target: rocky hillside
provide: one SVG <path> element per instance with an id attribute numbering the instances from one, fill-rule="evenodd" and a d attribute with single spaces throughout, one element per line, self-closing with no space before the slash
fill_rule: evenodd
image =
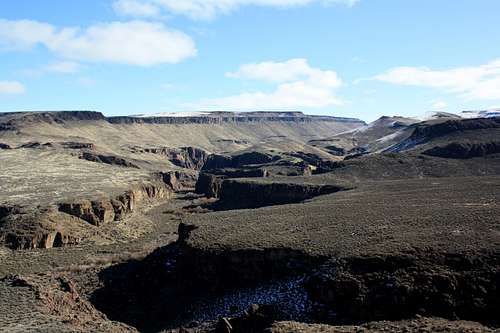
<path id="1" fill-rule="evenodd" d="M 193 116 L 110 117 L 106 117 L 97 112 L 83 111 L 67 111 L 65 112 L 34 112 L 0 113 L 0 143 L 14 146 L 33 141 L 53 141 L 60 138 L 77 137 L 82 141 L 108 146 L 107 148 L 116 150 L 128 145 L 154 146 L 159 145 L 172 147 L 193 146 L 212 151 L 233 151 L 266 141 L 280 141 L 284 139 L 304 143 L 316 137 L 328 136 L 365 125 L 363 121 L 350 118 L 305 115 L 299 112 L 264 112 L 244 113 L 216 112 Z"/>
<path id="2" fill-rule="evenodd" d="M 402 332 L 492 332 L 500 326 L 499 313 L 500 239 L 498 230 L 500 169 L 500 118 L 463 119 L 445 114 L 427 121 L 398 117 L 383 117 L 368 125 L 352 119 L 305 115 L 295 112 L 214 113 L 140 115 L 108 118 L 97 112 L 0 113 L 0 330 L 55 332 L 162 332 L 217 333 L 397 331 Z"/>

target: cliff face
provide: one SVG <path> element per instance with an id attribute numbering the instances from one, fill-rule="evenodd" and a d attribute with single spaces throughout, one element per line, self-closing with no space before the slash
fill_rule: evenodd
<path id="1" fill-rule="evenodd" d="M 40 210 L 27 208 L 7 206 L 0 206 L 0 240 L 12 249 L 27 249 L 61 247 L 77 244 L 95 232 L 95 227 L 114 221 L 118 221 L 150 202 L 170 199 L 173 194 L 172 188 L 164 183 L 159 182 L 155 183 L 148 183 L 134 186 L 124 193 L 115 197 L 107 197 L 91 200 L 81 200 L 73 202 L 62 202 L 55 207 L 49 206 Z"/>
<path id="2" fill-rule="evenodd" d="M 318 185 L 298 183 L 285 183 L 236 180 L 227 179 L 222 181 L 220 188 L 219 201 L 215 207 L 222 210 L 231 209 L 254 208 L 267 206 L 293 203 L 297 203 L 321 195 L 337 192 L 346 189 L 339 186 L 331 185 Z"/>
<path id="3" fill-rule="evenodd" d="M 487 155 L 496 154 L 500 153 L 500 142 L 487 142 L 485 143 L 452 143 L 445 146 L 440 146 L 432 148 L 423 152 L 423 154 L 439 157 L 464 159 L 476 157 L 483 157 Z"/>
<path id="4" fill-rule="evenodd" d="M 102 224 L 120 220 L 127 214 L 135 210 L 137 206 L 141 205 L 147 200 L 169 199 L 173 194 L 172 189 L 163 183 L 156 184 L 146 184 L 135 187 L 121 195 L 114 198 L 105 198 L 98 200 L 83 200 L 76 202 L 59 204 L 59 211 L 72 215 L 88 222 L 93 225 L 98 226 Z"/>
<path id="5" fill-rule="evenodd" d="M 14 122 L 32 122 L 41 121 L 49 123 L 52 122 L 60 123 L 66 121 L 73 121 L 77 120 L 86 121 L 106 121 L 112 124 L 213 124 L 247 122 L 267 122 L 271 121 L 290 122 L 314 122 L 318 121 L 333 122 L 352 123 L 361 126 L 365 124 L 363 121 L 353 118 L 326 116 L 316 116 L 306 115 L 301 112 L 244 112 L 240 113 L 230 112 L 210 112 L 205 115 L 195 116 L 161 116 L 142 117 L 130 116 L 121 116 L 105 117 L 101 112 L 87 111 L 49 111 L 45 112 L 22 112 L 0 113 L 0 124 L 4 125 L 5 129 Z"/>
<path id="6" fill-rule="evenodd" d="M 449 120 L 438 123 L 423 123 L 415 125 L 412 134 L 406 139 L 388 148 L 386 151 L 395 152 L 399 152 L 414 148 L 417 145 L 426 143 L 438 138 L 442 138 L 458 132 L 464 136 L 468 132 L 480 130 L 489 130 L 493 132 L 496 129 L 500 128 L 500 117 L 494 118 L 463 119 L 457 120 Z"/>
<path id="7" fill-rule="evenodd" d="M 216 124 L 227 123 L 250 122 L 271 122 L 275 121 L 284 122 L 310 122 L 321 121 L 332 122 L 355 123 L 362 127 L 365 123 L 359 119 L 353 118 L 325 116 L 314 116 L 306 115 L 301 112 L 243 112 L 239 113 L 233 112 L 209 112 L 199 116 L 164 116 L 160 117 L 156 116 L 146 117 L 122 116 L 106 118 L 110 123 L 117 124 L 187 124 L 191 123 L 200 124 Z"/>

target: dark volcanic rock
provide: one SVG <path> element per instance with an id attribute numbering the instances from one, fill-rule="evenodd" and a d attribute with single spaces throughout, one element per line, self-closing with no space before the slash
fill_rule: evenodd
<path id="1" fill-rule="evenodd" d="M 10 145 L 2 143 L 0 143 L 0 149 L 11 149 Z"/>
<path id="2" fill-rule="evenodd" d="M 216 209 L 222 210 L 231 209 L 254 208 L 282 204 L 297 203 L 321 195 L 337 192 L 346 189 L 340 186 L 330 185 L 318 185 L 299 183 L 261 182 L 242 181 L 228 179 L 230 180 L 223 180 L 221 185 L 219 197 L 220 199 L 215 205 Z"/>
<path id="3" fill-rule="evenodd" d="M 448 135 L 452 133 L 476 130 L 493 129 L 500 128 L 500 117 L 496 117 L 494 118 L 482 118 L 470 119 L 450 120 L 438 123 L 423 123 L 415 125 L 415 128 L 413 132 L 408 138 L 397 144 L 388 148 L 387 151 L 394 152 L 398 152 L 410 149 L 417 145 L 422 144 L 434 139 Z"/>
<path id="4" fill-rule="evenodd" d="M 338 167 L 338 162 L 326 160 L 322 159 L 321 157 L 317 155 L 312 153 L 298 152 L 294 152 L 290 153 L 287 153 L 287 155 L 301 159 L 307 163 L 315 167 L 313 171 L 314 174 L 319 174 L 331 171 Z"/>
<path id="5" fill-rule="evenodd" d="M 244 153 L 239 155 L 233 156 L 234 167 L 241 167 L 246 165 L 250 165 L 265 164 L 273 162 L 279 159 L 279 156 L 274 156 L 269 154 L 257 152 L 250 152 Z"/>
<path id="6" fill-rule="evenodd" d="M 335 156 L 343 156 L 347 154 L 346 149 L 334 146 L 335 145 L 328 145 L 330 146 L 326 146 L 325 149 L 328 150 L 329 153 Z"/>
<path id="7" fill-rule="evenodd" d="M 202 168 L 206 161 L 208 154 L 207 152 L 201 149 L 196 148 L 192 147 L 183 147 L 179 149 L 179 152 L 171 151 L 169 155 L 169 160 L 175 165 L 181 167 L 190 169 L 199 170 Z"/>
<path id="8" fill-rule="evenodd" d="M 219 195 L 223 177 L 203 172 L 201 172 L 196 183 L 195 192 L 199 194 L 203 194 L 210 198 L 218 197 Z"/>
<path id="9" fill-rule="evenodd" d="M 216 297 L 222 293 L 241 287 L 253 287 L 264 281 L 271 281 L 312 271 L 324 262 L 323 258 L 310 256 L 303 252 L 285 248 L 266 249 L 261 251 L 249 250 L 218 252 L 203 251 L 190 247 L 187 241 L 196 226 L 180 224 L 178 233 L 179 237 L 177 242 L 156 250 L 140 262 L 131 262 L 107 268 L 100 273 L 100 278 L 103 284 L 92 296 L 92 301 L 97 308 L 105 313 L 112 319 L 125 322 L 146 331 L 160 331 L 173 323 L 181 323 L 191 322 L 189 317 L 193 304 L 207 297 Z M 233 332 L 248 332 L 243 329 L 262 325 L 267 326 L 278 317 L 279 312 L 270 306 L 254 307 L 237 318 L 227 318 L 228 322 L 242 330 Z M 281 313 L 280 319 L 289 318 Z M 242 310 L 251 304 L 244 305 Z"/>
<path id="10" fill-rule="evenodd" d="M 276 321 L 286 319 L 286 314 L 280 312 L 275 306 L 267 305 L 260 305 L 254 304 L 241 315 L 237 317 L 228 318 L 224 317 L 220 319 L 214 333 L 252 333 L 261 332 L 270 327 Z"/>
<path id="11" fill-rule="evenodd" d="M 319 121 L 343 123 L 349 123 L 359 127 L 367 124 L 359 119 L 342 117 L 320 116 L 315 116 L 305 115 L 301 112 L 274 112 L 260 111 L 258 112 L 211 112 L 207 115 L 201 116 L 171 117 L 140 117 L 126 116 L 110 117 L 106 120 L 113 124 L 177 124 L 211 124 L 234 123 L 279 122 L 288 122 L 307 123 Z"/>
<path id="12" fill-rule="evenodd" d="M 500 117 L 495 118 L 481 118 L 471 119 L 449 120 L 441 123 L 428 125 L 427 124 L 417 125 L 411 137 L 416 140 L 428 140 L 458 131 L 475 130 L 481 129 L 500 128 Z"/>
<path id="13" fill-rule="evenodd" d="M 417 314 L 455 319 L 459 318 L 498 325 L 499 321 L 496 313 L 500 307 L 500 290 L 498 286 L 500 279 L 500 264 L 498 254 L 485 255 L 481 258 L 462 253 L 450 253 L 440 254 L 434 253 L 418 254 L 411 255 L 359 257 L 339 260 L 326 264 L 319 272 L 312 276 L 307 284 L 307 289 L 313 299 L 326 307 L 322 320 L 338 323 L 352 323 L 376 320 L 398 320 L 412 317 Z"/>
<path id="14" fill-rule="evenodd" d="M 178 148 L 160 147 L 148 148 L 134 147 L 131 149 L 135 152 L 143 152 L 155 154 L 162 155 L 166 156 L 169 161 L 175 165 L 184 168 L 196 170 L 200 170 L 205 163 L 209 154 L 205 150 L 193 147 L 182 147 Z"/>
<path id="15" fill-rule="evenodd" d="M 164 183 L 170 186 L 176 192 L 181 190 L 190 189 L 194 188 L 197 181 L 197 177 L 195 174 L 187 173 L 179 171 L 173 171 L 169 172 L 160 173 Z"/>
<path id="16" fill-rule="evenodd" d="M 99 163 L 103 163 L 112 165 L 116 165 L 125 167 L 129 167 L 138 169 L 140 168 L 136 165 L 128 161 L 123 158 L 111 155 L 107 155 L 97 154 L 90 152 L 83 152 L 80 158 L 85 160 Z"/>
<path id="17" fill-rule="evenodd" d="M 61 142 L 60 144 L 63 148 L 70 149 L 86 149 L 93 150 L 95 147 L 93 143 L 77 142 L 73 142 L 69 141 L 71 142 Z"/>
<path id="18" fill-rule="evenodd" d="M 423 154 L 440 157 L 449 158 L 456 158 L 463 159 L 477 157 L 482 157 L 487 155 L 500 153 L 500 142 L 474 143 L 462 143 L 454 142 L 456 143 L 451 143 L 445 146 L 440 146 L 429 149 L 423 152 Z"/>
<path id="19" fill-rule="evenodd" d="M 205 164 L 202 169 L 203 170 L 221 169 L 233 167 L 233 160 L 231 156 L 212 154 L 213 155 L 209 155 Z"/>
<path id="20" fill-rule="evenodd" d="M 51 143 L 47 143 L 43 144 L 39 142 L 30 142 L 23 144 L 16 148 L 39 148 L 48 147 L 52 147 L 52 145 Z"/>
<path id="21" fill-rule="evenodd" d="M 249 152 L 241 154 L 232 156 L 220 155 L 214 154 L 209 156 L 202 170 L 222 169 L 229 168 L 239 168 L 250 165 L 259 165 L 266 164 L 277 161 L 281 158 L 278 156 L 257 152 Z"/>
<path id="22" fill-rule="evenodd" d="M 210 173 L 206 172 L 201 172 L 196 183 L 195 190 L 196 193 L 203 194 L 208 197 L 213 197 L 218 198 L 220 193 L 221 186 L 224 179 L 233 178 L 251 178 L 268 177 L 268 172 L 265 168 L 243 169 L 237 169 L 229 168 L 227 169 L 216 169 L 210 170 Z"/>

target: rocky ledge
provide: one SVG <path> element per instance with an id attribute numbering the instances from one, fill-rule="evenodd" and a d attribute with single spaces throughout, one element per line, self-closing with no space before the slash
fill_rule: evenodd
<path id="1" fill-rule="evenodd" d="M 81 199 L 70 202 L 65 202 L 45 207 L 27 207 L 5 206 L 0 207 L 0 241 L 10 248 L 15 249 L 27 249 L 61 247 L 77 244 L 96 232 L 94 228 L 113 221 L 119 221 L 139 208 L 151 202 L 170 199 L 173 194 L 173 189 L 162 181 L 138 184 L 121 194 L 114 197 L 102 197 L 98 199 Z"/>
<path id="2" fill-rule="evenodd" d="M 148 153 L 166 156 L 167 159 L 173 164 L 179 167 L 184 168 L 196 170 L 200 170 L 206 162 L 209 155 L 205 150 L 199 148 L 193 147 L 187 146 L 189 147 L 172 148 L 168 147 L 142 147 L 134 146 L 136 147 L 131 147 L 131 151 L 135 153 Z"/>
<path id="3" fill-rule="evenodd" d="M 185 124 L 189 123 L 208 124 L 234 123 L 279 121 L 280 122 L 311 122 L 320 121 L 333 122 L 352 123 L 361 126 L 365 125 L 364 121 L 354 118 L 323 116 L 318 116 L 306 115 L 301 112 L 288 112 L 259 111 L 255 112 L 205 112 L 194 115 L 184 115 L 181 113 L 173 115 L 166 114 L 162 115 L 121 116 L 117 117 L 110 117 L 106 119 L 111 123 L 118 124 L 132 124 L 136 123 L 157 124 Z"/>
<path id="4" fill-rule="evenodd" d="M 83 200 L 67 203 L 60 203 L 58 206 L 59 211 L 75 216 L 96 226 L 113 221 L 117 221 L 121 219 L 127 214 L 133 211 L 147 200 L 163 200 L 171 198 L 173 192 L 172 188 L 163 183 L 159 183 L 142 184 L 136 186 L 122 194 L 113 198 L 104 198 L 97 200 Z"/>
<path id="5" fill-rule="evenodd" d="M 270 181 L 264 180 L 228 179 L 221 182 L 219 196 L 219 201 L 215 203 L 215 208 L 219 210 L 254 208 L 277 205 L 296 203 L 322 195 L 334 193 L 340 191 L 349 189 L 349 187 L 337 185 L 316 184 Z"/>
<path id="6" fill-rule="evenodd" d="M 500 153 L 500 142 L 467 143 L 462 143 L 454 142 L 456 143 L 451 143 L 445 146 L 440 146 L 434 147 L 423 152 L 423 154 L 439 157 L 464 159 L 476 157 L 483 157 L 487 155 L 496 154 Z"/>
<path id="7" fill-rule="evenodd" d="M 138 166 L 131 162 L 121 157 L 110 155 L 99 154 L 92 152 L 83 152 L 80 157 L 82 159 L 93 162 L 119 166 L 132 168 L 139 169 L 139 166 Z"/>

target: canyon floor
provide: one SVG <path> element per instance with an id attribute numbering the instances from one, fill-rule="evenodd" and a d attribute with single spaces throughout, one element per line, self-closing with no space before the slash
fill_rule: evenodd
<path id="1" fill-rule="evenodd" d="M 369 125 L 357 119 L 306 115 L 296 112 L 210 113 L 200 117 L 105 117 L 97 112 L 69 111 L 65 112 L 0 113 L 0 332 L 419 332 L 500 332 L 500 118 L 462 119 L 446 114 L 427 121 L 398 117 L 383 117 Z"/>

